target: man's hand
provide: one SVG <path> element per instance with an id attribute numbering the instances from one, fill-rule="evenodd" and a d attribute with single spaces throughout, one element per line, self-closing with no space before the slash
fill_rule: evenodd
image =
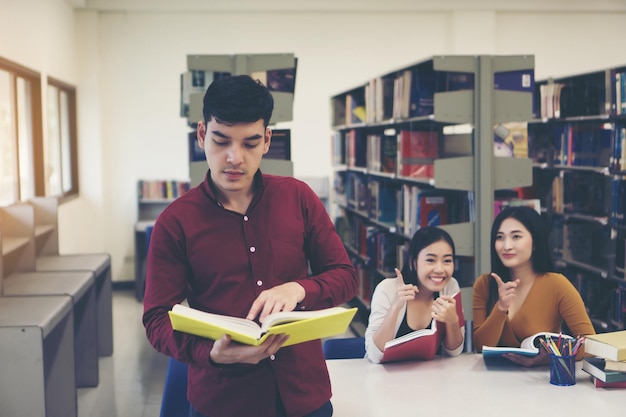
<path id="1" fill-rule="evenodd" d="M 231 338 L 228 334 L 215 341 L 212 349 L 210 353 L 211 360 L 216 363 L 225 365 L 237 363 L 256 364 L 276 353 L 287 340 L 289 336 L 284 334 L 270 335 L 260 346 L 250 346 L 231 342 Z"/>
<path id="2" fill-rule="evenodd" d="M 504 283 L 500 276 L 495 273 L 491 273 L 498 286 L 498 294 L 499 296 L 497 304 L 498 309 L 504 312 L 508 312 L 510 306 L 512 302 L 516 296 L 516 289 L 520 282 L 519 279 L 512 281 Z"/>
<path id="3" fill-rule="evenodd" d="M 300 284 L 293 282 L 289 282 L 269 289 L 262 292 L 253 303 L 246 318 L 253 321 L 260 313 L 259 320 L 261 323 L 266 316 L 275 312 L 286 311 L 293 311 L 298 303 L 304 299 L 305 295 L 305 290 Z"/>

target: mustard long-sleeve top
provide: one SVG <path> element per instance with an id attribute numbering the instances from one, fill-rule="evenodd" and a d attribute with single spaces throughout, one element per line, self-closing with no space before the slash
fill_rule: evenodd
<path id="1" fill-rule="evenodd" d="M 473 287 L 473 335 L 474 347 L 480 353 L 483 345 L 490 346 L 498 346 L 519 347 L 523 339 L 537 333 L 545 331 L 559 333 L 564 321 L 574 337 L 596 334 L 587 313 L 582 298 L 576 289 L 564 275 L 556 273 L 547 273 L 537 277 L 524 302 L 511 320 L 506 313 L 499 310 L 496 305 L 487 313 L 487 308 L 489 281 L 493 279 L 489 274 L 483 274 L 476 281 Z"/>

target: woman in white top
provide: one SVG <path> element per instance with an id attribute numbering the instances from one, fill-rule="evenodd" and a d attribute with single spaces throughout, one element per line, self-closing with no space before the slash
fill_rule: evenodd
<path id="1" fill-rule="evenodd" d="M 397 277 L 384 279 L 377 286 L 371 299 L 371 311 L 365 335 L 366 357 L 374 363 L 381 363 L 385 344 L 391 340 L 419 329 L 431 328 L 433 320 L 445 326 L 445 334 L 441 345 L 443 354 L 450 356 L 457 356 L 462 352 L 464 343 L 464 328 L 457 313 L 456 301 L 452 296 L 459 291 L 458 282 L 453 278 L 455 249 L 453 240 L 447 232 L 437 227 L 425 227 L 419 229 L 414 235 L 410 243 L 406 261 L 402 270 L 395 269 Z"/>

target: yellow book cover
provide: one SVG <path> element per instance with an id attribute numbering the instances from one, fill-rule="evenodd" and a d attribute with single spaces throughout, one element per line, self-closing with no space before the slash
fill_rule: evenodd
<path id="1" fill-rule="evenodd" d="M 209 313 L 178 304 L 168 313 L 173 329 L 179 331 L 215 340 L 219 339 L 225 334 L 229 334 L 233 341 L 254 346 L 260 345 L 269 335 L 285 333 L 290 336 L 283 346 L 287 346 L 344 333 L 355 315 L 358 308 L 333 307 L 326 309 L 311 311 L 295 311 L 274 313 L 266 317 L 261 326 L 253 321 L 242 318 Z"/>
<path id="2" fill-rule="evenodd" d="M 586 353 L 616 361 L 622 361 L 626 360 L 626 330 L 610 332 L 586 336 L 584 348 Z"/>

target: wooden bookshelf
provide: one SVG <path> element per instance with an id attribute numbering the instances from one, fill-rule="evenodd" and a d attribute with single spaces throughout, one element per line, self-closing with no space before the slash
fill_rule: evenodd
<path id="1" fill-rule="evenodd" d="M 490 229 L 493 219 L 495 190 L 525 187 L 532 184 L 532 160 L 525 158 L 503 158 L 494 156 L 494 126 L 500 123 L 527 120 L 532 117 L 534 70 L 534 56 L 435 56 L 373 78 L 364 85 L 357 86 L 331 97 L 333 136 L 332 149 L 335 175 L 332 199 L 335 205 L 338 230 L 359 270 L 368 269 L 369 288 L 362 289 L 357 300 L 361 307 L 369 308 L 368 301 L 374 286 L 397 266 L 401 266 L 408 241 L 420 225 L 412 224 L 407 229 L 406 222 L 416 217 L 406 217 L 406 198 L 419 198 L 423 190 L 425 199 L 430 194 L 447 198 L 446 221 L 438 224 L 453 236 L 458 256 L 467 260 L 461 263 L 472 270 L 463 274 L 469 282 L 460 282 L 462 287 L 471 287 L 476 276 L 490 269 L 490 251 L 477 249 L 490 246 Z M 436 149 L 413 155 L 404 153 L 402 132 L 428 132 L 437 136 Z M 386 248 L 395 247 L 395 255 L 385 254 L 382 266 L 379 254 L 368 245 L 368 239 L 382 239 Z M 400 171 L 405 159 L 408 163 L 431 164 L 431 168 Z M 394 209 L 393 194 L 381 201 L 379 189 L 386 187 L 397 190 Z M 406 172 L 427 172 L 431 175 L 406 176 Z M 503 81 L 515 81 L 516 85 L 508 85 Z M 396 147 L 389 153 L 395 138 Z"/>

